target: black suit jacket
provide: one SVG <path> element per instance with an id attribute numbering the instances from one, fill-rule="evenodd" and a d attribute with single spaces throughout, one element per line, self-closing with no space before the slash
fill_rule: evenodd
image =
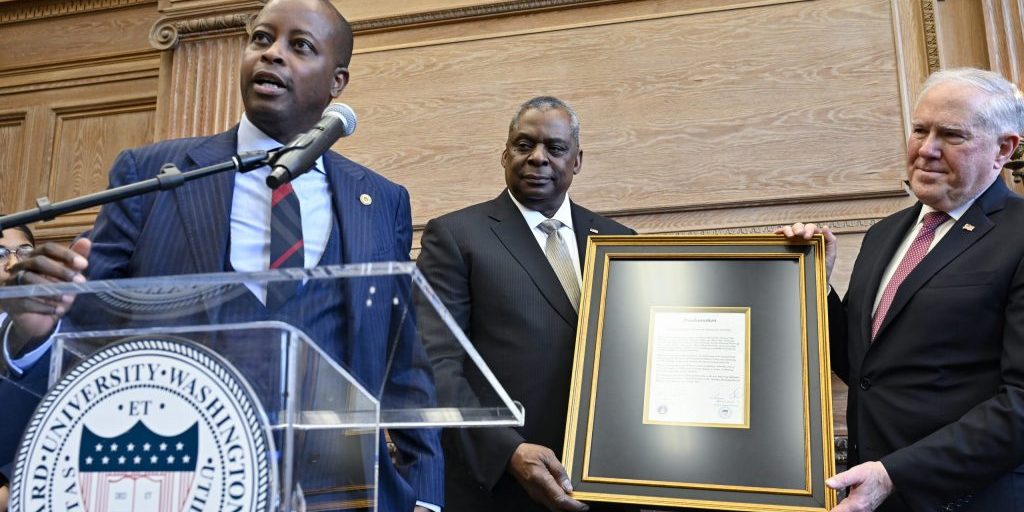
<path id="1" fill-rule="evenodd" d="M 504 470 L 515 448 L 523 442 L 545 445 L 560 455 L 564 436 L 577 322 L 577 315 L 532 232 L 506 190 L 495 199 L 431 220 L 423 233 L 418 266 L 510 396 L 525 405 L 526 419 L 523 428 L 448 429 L 445 434 L 447 511 L 472 510 L 541 510 Z M 450 338 L 433 334 L 430 325 L 423 325 L 424 341 L 434 367 L 439 403 L 496 403 L 481 395 L 487 387 L 477 372 L 467 371 L 461 349 L 452 350 Z M 571 212 L 582 263 L 589 234 L 633 234 L 633 230 L 572 203 Z"/>
<path id="2" fill-rule="evenodd" d="M 850 385 L 848 416 L 852 464 L 880 459 L 895 484 L 895 492 L 879 510 L 885 511 L 958 509 L 984 511 L 1024 511 L 1024 422 L 1024 199 L 1011 193 L 999 178 L 966 212 L 902 283 L 874 342 L 870 340 L 872 307 L 885 268 L 920 213 L 920 204 L 883 219 L 867 232 L 855 264 L 847 295 L 841 305 L 833 292 L 830 302 L 830 331 L 833 369 Z"/>

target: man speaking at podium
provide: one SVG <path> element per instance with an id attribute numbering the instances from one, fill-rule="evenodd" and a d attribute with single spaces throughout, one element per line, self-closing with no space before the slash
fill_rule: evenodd
<path id="1" fill-rule="evenodd" d="M 50 243 L 36 251 L 33 257 L 14 266 L 8 285 L 217 272 L 408 259 L 411 243 L 411 215 L 407 190 L 330 150 L 317 159 L 316 168 L 273 192 L 264 184 L 269 168 L 244 174 L 224 173 L 188 183 L 173 191 L 142 195 L 103 207 L 89 238 L 77 241 L 69 250 Z M 240 84 L 245 113 L 237 127 L 213 136 L 167 141 L 121 153 L 109 174 L 112 188 L 154 177 L 168 161 L 186 171 L 227 160 L 238 152 L 278 148 L 315 125 L 332 99 L 340 95 L 348 81 L 353 39 L 350 25 L 327 0 L 270 0 L 254 21 L 241 63 Z M 346 339 L 348 343 L 318 343 L 376 390 L 387 375 L 385 403 L 389 393 L 433 398 L 433 385 L 422 347 L 406 345 L 401 353 L 408 356 L 386 373 L 389 321 L 386 315 L 367 315 L 347 337 L 344 318 L 319 318 L 305 327 L 316 340 Z M 392 431 L 401 469 L 381 450 L 378 508 L 387 511 L 438 510 L 443 503 L 443 468 L 438 436 L 435 430 Z M 65 301 L 12 312 L 13 321 L 3 325 L 5 365 L 9 373 L 27 378 L 46 372 L 46 359 L 36 356 L 69 304 Z M 270 310 L 302 295 L 264 289 L 253 293 Z M 353 296 L 335 293 L 326 298 L 336 310 L 355 314 Z"/>

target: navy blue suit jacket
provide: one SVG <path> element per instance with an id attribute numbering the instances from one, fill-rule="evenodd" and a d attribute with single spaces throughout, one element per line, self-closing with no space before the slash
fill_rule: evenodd
<path id="1" fill-rule="evenodd" d="M 874 300 L 887 265 L 920 213 L 920 204 L 887 217 L 868 230 L 856 260 L 845 300 L 840 303 L 835 293 L 830 295 L 829 313 L 832 368 L 850 385 L 848 412 L 851 464 L 880 459 L 895 485 L 895 493 L 877 510 L 887 512 L 946 510 L 975 511 L 1024 511 L 1024 236 L 1020 236 L 1024 215 L 1024 200 L 1010 191 L 998 177 L 903 281 L 873 342 L 870 335 Z"/>
<path id="2" fill-rule="evenodd" d="M 86 277 L 92 280 L 217 272 L 225 271 L 228 259 L 231 205 L 235 174 L 227 172 L 190 182 L 171 191 L 148 194 L 104 206 L 91 233 L 93 243 Z M 330 259 L 346 263 L 408 260 L 412 233 L 408 191 L 372 171 L 331 151 L 323 156 L 340 236 L 341 255 Z M 340 355 L 343 364 L 372 391 L 384 389 L 383 402 L 435 396 L 429 366 L 395 363 L 388 371 L 389 331 L 393 329 L 389 301 L 378 301 L 370 308 L 355 287 L 348 287 L 344 299 L 348 335 L 343 347 L 334 347 L 326 352 Z M 394 466 L 385 451 L 380 454 L 379 504 L 380 510 L 412 511 L 416 500 L 443 505 L 443 464 L 437 430 L 401 430 L 390 432 L 399 450 L 399 469 Z M 165 163 L 172 162 L 184 171 L 225 161 L 236 153 L 238 127 L 213 136 L 173 140 L 121 152 L 110 171 L 110 187 L 114 187 L 154 177 Z M 408 335 L 397 350 L 413 355 L 396 360 L 427 360 L 416 340 Z M 372 205 L 363 205 L 359 198 L 364 193 L 372 198 Z M 29 373 L 47 371 L 41 363 Z M 316 332 L 307 332 L 316 341 Z"/>

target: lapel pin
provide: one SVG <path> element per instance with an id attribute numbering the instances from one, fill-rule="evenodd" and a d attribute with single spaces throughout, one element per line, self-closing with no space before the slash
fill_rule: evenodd
<path id="1" fill-rule="evenodd" d="M 969 223 L 965 223 L 963 226 L 963 230 L 970 232 L 972 232 L 975 228 L 975 226 Z"/>
<path id="2" fill-rule="evenodd" d="M 595 228 L 590 228 L 589 231 L 594 234 L 598 234 L 600 232 Z"/>
<path id="3" fill-rule="evenodd" d="M 360 202 L 364 205 L 368 206 L 372 204 L 372 199 L 370 195 L 364 193 L 360 195 Z"/>

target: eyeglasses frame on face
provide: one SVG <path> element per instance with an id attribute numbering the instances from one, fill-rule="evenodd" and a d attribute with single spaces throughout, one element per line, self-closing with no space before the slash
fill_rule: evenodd
<path id="1" fill-rule="evenodd" d="M 0 245 L 0 265 L 6 265 L 12 254 L 20 261 L 28 258 L 34 248 L 31 244 L 25 244 L 12 249 Z"/>

